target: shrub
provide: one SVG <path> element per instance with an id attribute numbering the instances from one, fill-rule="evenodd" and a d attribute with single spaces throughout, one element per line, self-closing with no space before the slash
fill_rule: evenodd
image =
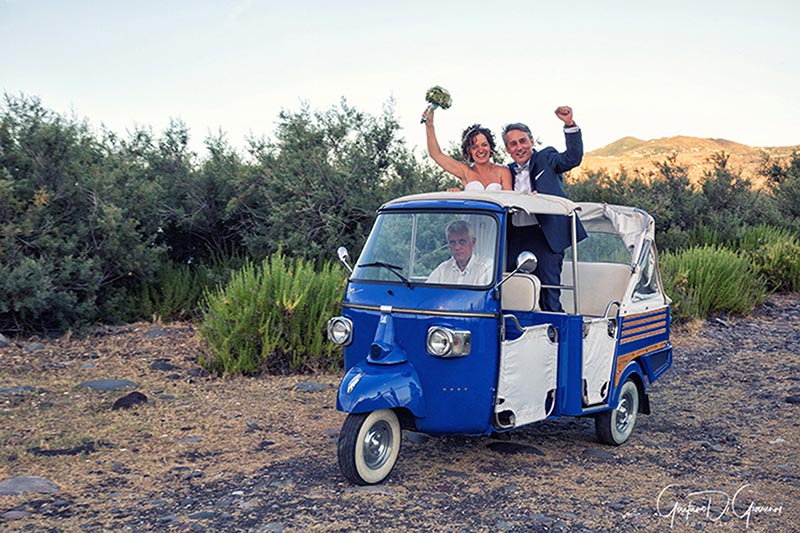
<path id="1" fill-rule="evenodd" d="M 204 267 L 194 268 L 187 264 L 180 264 L 170 261 L 160 265 L 153 282 L 143 284 L 134 298 L 132 319 L 159 320 L 178 320 L 191 318 L 196 312 L 198 304 L 209 284 L 207 280 L 209 276 L 208 269 Z"/>
<path id="2" fill-rule="evenodd" d="M 147 178 L 119 166 L 86 123 L 59 116 L 43 108 L 37 99 L 6 97 L 0 112 L 0 263 L 0 330 L 13 331 L 36 330 L 65 330 L 101 320 L 113 321 L 125 313 L 123 305 L 126 289 L 147 272 L 152 271 L 165 252 L 164 246 L 157 243 L 158 217 L 153 207 L 157 195 Z"/>
<path id="3" fill-rule="evenodd" d="M 231 279 L 232 273 L 240 268 L 244 260 L 237 253 L 224 256 L 216 255 L 211 258 L 209 264 L 178 263 L 173 261 L 168 261 L 160 265 L 153 280 L 142 284 L 129 299 L 128 307 L 131 311 L 128 320 L 181 320 L 198 318 L 200 302 L 207 291 L 225 284 Z"/>
<path id="4" fill-rule="evenodd" d="M 253 374 L 259 372 L 284 373 L 339 368 L 341 360 L 341 349 L 326 340 L 325 326 L 328 319 L 336 313 L 342 294 L 346 277 L 338 265 L 330 262 L 324 264 L 320 270 L 316 270 L 310 261 L 302 259 L 289 260 L 279 251 L 257 265 L 248 261 L 225 286 L 206 292 L 200 333 L 208 343 L 210 354 L 201 358 L 201 364 L 212 372 Z"/>
<path id="5" fill-rule="evenodd" d="M 787 229 L 764 225 L 741 228 L 736 240 L 733 245 L 749 258 L 755 270 L 765 278 L 768 286 L 771 290 L 788 292 L 800 290 L 800 243 L 796 235 Z"/>
<path id="6" fill-rule="evenodd" d="M 747 258 L 729 250 L 715 246 L 694 247 L 679 253 L 662 253 L 661 265 L 665 290 L 673 299 L 673 317 L 680 321 L 695 318 L 702 318 L 717 312 L 743 314 L 750 312 L 756 306 L 762 303 L 767 293 L 766 283 L 762 276 L 754 270 Z"/>

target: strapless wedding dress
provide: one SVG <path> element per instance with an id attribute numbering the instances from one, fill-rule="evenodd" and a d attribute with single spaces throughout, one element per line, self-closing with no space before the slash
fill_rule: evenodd
<path id="1" fill-rule="evenodd" d="M 485 191 L 490 192 L 499 191 L 503 189 L 500 183 L 490 183 L 485 189 L 481 182 L 477 181 L 471 181 L 466 184 L 464 188 L 465 191 Z"/>
<path id="2" fill-rule="evenodd" d="M 468 222 L 472 226 L 474 234 L 477 240 L 475 247 L 475 254 L 488 258 L 493 258 L 495 255 L 495 246 L 497 235 L 497 231 L 496 224 L 492 224 L 485 215 L 466 215 L 461 217 Z M 492 192 L 501 191 L 502 187 L 500 183 L 491 183 L 486 187 L 479 181 L 470 181 L 464 187 L 464 191 L 481 191 Z"/>

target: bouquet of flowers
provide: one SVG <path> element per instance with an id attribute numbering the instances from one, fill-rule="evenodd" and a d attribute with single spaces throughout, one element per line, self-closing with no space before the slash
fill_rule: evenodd
<path id="1" fill-rule="evenodd" d="M 450 94 L 447 90 L 438 85 L 430 88 L 426 93 L 425 98 L 429 105 L 428 106 L 423 114 L 421 123 L 426 123 L 431 111 L 439 107 L 446 109 L 450 108 L 452 101 Z"/>

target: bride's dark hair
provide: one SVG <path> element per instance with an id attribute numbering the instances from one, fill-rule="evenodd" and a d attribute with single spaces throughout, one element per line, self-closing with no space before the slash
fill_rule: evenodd
<path id="1" fill-rule="evenodd" d="M 461 147 L 462 151 L 462 155 L 467 162 L 472 163 L 473 161 L 469 151 L 469 149 L 472 144 L 474 138 L 479 134 L 483 134 L 486 138 L 490 147 L 490 156 L 495 156 L 495 143 L 494 138 L 490 130 L 478 124 L 474 124 L 464 130 L 462 134 L 462 143 Z"/>

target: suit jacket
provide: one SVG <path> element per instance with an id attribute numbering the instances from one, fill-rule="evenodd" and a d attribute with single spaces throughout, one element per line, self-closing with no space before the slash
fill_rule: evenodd
<path id="1" fill-rule="evenodd" d="M 576 167 L 581 163 L 583 152 L 582 136 L 580 130 L 570 133 L 565 132 L 566 144 L 566 152 L 558 152 L 554 147 L 548 147 L 539 151 L 533 150 L 532 155 L 528 163 L 528 168 L 531 181 L 531 190 L 546 194 L 567 197 L 563 187 L 563 173 Z M 550 248 L 557 253 L 562 252 L 572 244 L 570 217 L 555 215 L 542 215 L 536 214 L 537 218 Z M 588 236 L 580 220 L 577 220 L 577 240 L 581 241 Z M 516 164 L 512 162 L 509 166 L 513 177 Z"/>

